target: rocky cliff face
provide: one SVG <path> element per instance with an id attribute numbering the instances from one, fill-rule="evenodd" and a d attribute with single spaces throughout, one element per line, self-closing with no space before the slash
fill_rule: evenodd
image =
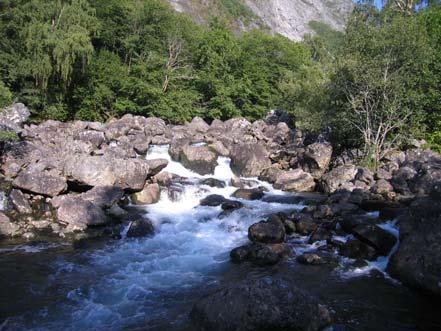
<path id="1" fill-rule="evenodd" d="M 353 8 L 353 4 L 352 0 L 168 0 L 177 11 L 187 13 L 194 17 L 198 22 L 202 22 L 210 16 L 217 15 L 223 10 L 229 18 L 235 21 L 235 26 L 242 30 L 244 30 L 258 26 L 263 26 L 269 28 L 272 32 L 281 34 L 293 40 L 301 40 L 306 34 L 314 33 L 313 22 L 321 22 L 331 27 L 336 30 L 342 30 L 349 15 Z"/>

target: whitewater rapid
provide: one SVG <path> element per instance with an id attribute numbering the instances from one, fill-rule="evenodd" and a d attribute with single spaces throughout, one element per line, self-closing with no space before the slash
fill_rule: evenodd
<path id="1" fill-rule="evenodd" d="M 79 253 L 70 258 L 61 258 L 50 262 L 53 270 L 45 286 L 33 290 L 43 293 L 54 286 L 64 284 L 59 295 L 65 299 L 39 310 L 6 321 L 6 329 L 17 330 L 128 330 L 162 329 L 163 320 L 172 323 L 166 328 L 172 328 L 173 322 L 178 324 L 187 319 L 188 305 L 198 297 L 198 288 L 210 286 L 218 282 L 218 275 L 229 266 L 229 253 L 231 249 L 247 242 L 247 230 L 250 225 L 276 212 L 287 212 L 304 208 L 302 204 L 297 205 L 256 201 L 243 201 L 244 207 L 221 218 L 221 207 L 199 207 L 200 200 L 211 194 L 218 194 L 228 197 L 237 189 L 229 184 L 234 175 L 230 167 L 230 158 L 219 157 L 217 166 L 213 175 L 198 175 L 170 158 L 167 145 L 150 147 L 146 159 L 166 158 L 169 162 L 165 171 L 187 178 L 177 201 L 171 200 L 166 189 L 162 190 L 160 202 L 142 207 L 155 228 L 155 236 L 135 239 L 125 237 L 123 232 L 123 239 L 93 250 Z M 298 254 L 316 249 L 321 243 L 307 245 L 307 237 L 297 239 L 296 250 Z M 226 183 L 226 188 L 215 188 L 199 183 L 204 178 L 214 178 Z M 257 185 L 264 186 L 269 190 L 265 195 L 290 195 L 273 189 L 271 185 L 253 178 Z M 373 265 L 369 267 L 383 267 L 383 259 L 380 266 Z"/>

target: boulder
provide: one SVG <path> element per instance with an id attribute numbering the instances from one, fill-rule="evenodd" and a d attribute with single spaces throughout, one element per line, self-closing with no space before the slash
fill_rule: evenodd
<path id="1" fill-rule="evenodd" d="M 13 181 L 13 186 L 22 190 L 29 192 L 46 196 L 53 197 L 58 195 L 63 192 L 67 189 L 67 183 L 65 178 L 59 175 L 54 172 L 45 171 L 29 170 L 23 169 Z"/>
<path id="2" fill-rule="evenodd" d="M 231 162 L 231 168 L 234 173 L 238 176 L 251 177 L 258 177 L 264 169 L 271 166 L 271 162 L 267 150 L 260 144 L 249 144 L 241 143 L 243 144 L 234 145 L 230 152 Z"/>
<path id="3" fill-rule="evenodd" d="M 12 205 L 16 211 L 22 214 L 28 214 L 32 213 L 32 208 L 27 198 L 20 190 L 14 189 L 10 192 L 9 196 L 10 202 L 11 200 Z"/>
<path id="4" fill-rule="evenodd" d="M 328 167 L 331 160 L 333 150 L 331 145 L 327 143 L 315 143 L 307 146 L 301 162 L 302 163 L 302 167 L 305 171 L 310 173 L 314 179 L 319 179 L 326 171 Z"/>
<path id="5" fill-rule="evenodd" d="M 239 201 L 227 200 L 226 202 L 222 203 L 221 208 L 225 211 L 230 211 L 242 208 L 245 205 Z"/>
<path id="6" fill-rule="evenodd" d="M 301 330 L 316 331 L 321 330 L 330 323 L 330 315 L 327 309 L 315 298 L 294 286 L 292 282 L 279 278 L 265 277 L 254 280 L 244 280 L 221 289 L 200 299 L 194 306 L 190 314 L 190 318 L 198 330 L 215 331 L 236 331 L 269 330 L 277 331 L 288 330 Z"/>
<path id="7" fill-rule="evenodd" d="M 299 264 L 312 265 L 319 265 L 326 264 L 326 261 L 320 256 L 314 253 L 304 253 L 296 258 L 297 262 L 301 263 Z"/>
<path id="8" fill-rule="evenodd" d="M 400 244 L 398 250 L 392 257 L 388 266 L 388 271 L 392 276 L 397 278 L 406 284 L 423 290 L 436 296 L 441 297 L 441 199 L 432 197 L 419 199 L 412 203 L 407 213 L 399 217 L 400 231 Z"/>
<path id="9" fill-rule="evenodd" d="M 354 259 L 359 259 L 374 260 L 377 256 L 377 251 L 372 247 L 358 240 L 354 239 L 346 242 L 340 249 L 340 254 L 343 256 Z"/>
<path id="10" fill-rule="evenodd" d="M 226 186 L 226 185 L 225 181 L 223 181 L 213 178 L 206 178 L 201 181 L 201 184 L 206 185 L 212 187 L 221 188 L 225 188 Z"/>
<path id="11" fill-rule="evenodd" d="M 212 194 L 214 195 L 210 195 L 201 200 L 200 201 L 200 205 L 203 206 L 209 206 L 213 207 L 221 205 L 229 200 L 224 197 L 220 195 Z"/>
<path id="12" fill-rule="evenodd" d="M 390 182 L 384 179 L 380 179 L 375 182 L 375 184 L 371 187 L 371 191 L 372 193 L 381 194 L 386 194 L 392 192 L 394 189 Z"/>
<path id="13" fill-rule="evenodd" d="M 82 156 L 68 157 L 64 164 L 64 173 L 68 180 L 81 185 L 92 186 L 117 186 L 128 191 L 139 191 L 143 189 L 148 176 L 151 175 L 149 163 L 145 160 L 139 159 L 122 159 L 107 157 L 80 155 Z"/>
<path id="14" fill-rule="evenodd" d="M 154 227 L 152 223 L 149 219 L 142 218 L 131 222 L 127 233 L 127 237 L 130 238 L 136 238 L 150 236 L 154 234 Z"/>
<path id="15" fill-rule="evenodd" d="M 205 133 L 206 132 L 210 129 L 210 127 L 202 118 L 198 117 L 194 117 L 192 121 L 188 125 L 189 128 L 194 131 L 197 132 Z"/>
<path id="16" fill-rule="evenodd" d="M 280 243 L 284 242 L 285 238 L 285 228 L 283 223 L 279 220 L 273 218 L 267 221 L 261 221 L 250 226 L 248 230 L 248 237 L 252 242 L 256 242 L 269 244 Z"/>
<path id="17" fill-rule="evenodd" d="M 315 183 L 314 179 L 310 174 L 305 172 L 301 169 L 296 169 L 290 171 L 282 172 L 278 175 L 275 183 L 274 184 L 274 188 L 283 190 L 284 191 L 305 192 L 309 192 L 313 191 L 315 187 Z"/>
<path id="18" fill-rule="evenodd" d="M 387 256 L 394 246 L 397 241 L 396 237 L 391 233 L 383 229 L 376 225 L 372 224 L 360 224 L 352 229 L 352 234 L 358 239 L 366 244 L 371 246 L 376 249 L 379 253 L 381 255 Z"/>
<path id="19" fill-rule="evenodd" d="M 144 205 L 153 204 L 158 202 L 160 198 L 160 188 L 158 184 L 156 183 L 152 183 L 154 184 L 146 184 L 142 191 L 135 193 L 131 196 L 132 198 L 132 202 L 137 205 Z"/>
<path id="20" fill-rule="evenodd" d="M 19 233 L 20 227 L 15 223 L 10 220 L 8 216 L 7 216 L 2 212 L 0 212 L 0 237 L 12 237 L 20 234 Z"/>
<path id="21" fill-rule="evenodd" d="M 266 181 L 270 183 L 274 183 L 276 182 L 278 177 L 282 175 L 283 172 L 284 171 L 275 166 L 271 166 L 271 167 L 264 169 L 261 173 L 259 177 L 259 180 Z"/>
<path id="22" fill-rule="evenodd" d="M 357 173 L 357 168 L 353 165 L 342 165 L 332 170 L 326 174 L 322 176 L 320 182 L 320 186 L 324 193 L 332 193 L 340 189 L 350 189 L 352 186 L 347 184 L 354 179 Z"/>
<path id="23" fill-rule="evenodd" d="M 20 103 L 16 103 L 12 105 L 1 110 L 0 115 L 0 125 L 7 128 L 11 129 L 17 132 L 20 132 L 23 125 L 28 119 L 30 116 L 30 112 L 28 108 L 24 104 Z"/>
<path id="24" fill-rule="evenodd" d="M 79 140 L 90 143 L 95 147 L 97 148 L 101 146 L 106 140 L 104 133 L 99 131 L 91 130 L 85 130 L 77 133 L 78 134 L 74 137 L 78 140 Z"/>
<path id="25" fill-rule="evenodd" d="M 91 202 L 95 205 L 101 208 L 110 208 L 115 205 L 123 198 L 124 192 L 120 187 L 106 186 L 97 186 L 79 196 L 83 199 Z"/>
<path id="26" fill-rule="evenodd" d="M 186 167 L 196 172 L 201 175 L 205 175 L 214 173 L 214 170 L 217 165 L 217 155 L 206 146 L 197 146 L 185 145 L 182 149 L 179 158 L 180 162 Z"/>
<path id="27" fill-rule="evenodd" d="M 252 243 L 250 244 L 233 249 L 230 253 L 231 260 L 235 263 L 241 263 L 247 261 L 249 261 L 259 266 L 264 266 L 273 265 L 279 262 L 280 260 L 291 257 L 294 251 L 286 244 L 270 244 Z"/>
<path id="28" fill-rule="evenodd" d="M 250 200 L 257 200 L 261 199 L 264 195 L 264 191 L 260 188 L 253 188 L 249 189 L 239 189 L 235 191 L 232 195 L 233 197 L 241 199 Z"/>
<path id="29" fill-rule="evenodd" d="M 108 219 L 101 208 L 91 202 L 78 197 L 70 197 L 62 200 L 57 210 L 57 218 L 61 223 L 65 223 L 67 225 L 66 232 L 82 231 L 86 230 L 90 226 L 95 226 L 107 224 Z"/>

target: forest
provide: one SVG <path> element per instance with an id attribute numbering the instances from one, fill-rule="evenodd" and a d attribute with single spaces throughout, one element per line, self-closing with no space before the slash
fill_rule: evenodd
<path id="1" fill-rule="evenodd" d="M 325 133 L 334 144 L 343 148 L 364 148 L 367 163 L 377 163 L 391 148 L 405 146 L 416 139 L 424 139 L 428 147 L 441 150 L 441 8 L 438 2 L 400 0 L 386 1 L 381 9 L 368 0 L 357 4 L 344 32 L 336 32 L 321 22 L 310 22 L 316 34 L 298 42 L 257 29 L 239 34 L 232 31 L 227 20 L 212 19 L 207 25 L 198 25 L 185 15 L 177 13 L 166 2 L 159 0 L 7 0 L 0 3 L 0 108 L 16 101 L 25 103 L 32 111 L 32 119 L 36 122 L 51 119 L 63 121 L 72 120 L 105 121 L 128 113 L 162 118 L 170 123 L 183 123 L 198 115 L 208 121 L 242 116 L 250 120 L 262 118 L 270 109 L 282 109 L 295 115 L 297 128 L 317 133 Z M 249 15 L 243 9 L 229 6 L 229 10 L 235 15 Z"/>

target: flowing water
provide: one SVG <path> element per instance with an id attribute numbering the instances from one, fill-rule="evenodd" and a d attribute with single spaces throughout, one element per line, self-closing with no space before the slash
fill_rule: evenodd
<path id="1" fill-rule="evenodd" d="M 269 274 L 282 274 L 293 279 L 297 284 L 320 297 L 334 312 L 336 323 L 334 330 L 428 330 L 441 328 L 441 305 L 406 289 L 383 273 L 389 257 L 384 257 L 361 268 L 350 268 L 351 260 L 340 259 L 338 268 L 326 266 L 302 266 L 291 260 L 270 268 L 259 268 L 246 265 L 234 265 L 229 262 L 229 253 L 231 249 L 247 241 L 247 228 L 269 214 L 281 211 L 287 212 L 303 208 L 302 204 L 282 203 L 291 195 L 273 189 L 266 183 L 258 183 L 269 189 L 266 200 L 280 202 L 244 201 L 245 207 L 221 218 L 221 207 L 200 207 L 199 200 L 210 194 L 231 195 L 235 190 L 229 183 L 233 175 L 229 166 L 229 159 L 220 157 L 214 175 L 201 176 L 170 160 L 167 146 L 153 146 L 146 158 L 167 158 L 170 162 L 165 170 L 187 178 L 178 201 L 171 201 L 166 192 L 162 192 L 159 203 L 143 207 L 155 226 L 156 232 L 153 237 L 137 239 L 126 238 L 124 229 L 121 240 L 99 241 L 80 248 L 59 244 L 38 243 L 0 247 L 0 330 L 193 330 L 187 316 L 195 300 L 221 285 L 251 277 L 258 277 Z M 315 249 L 321 244 L 307 245 L 307 238 L 292 239 L 291 244 L 297 254 Z M 211 177 L 226 182 L 226 188 L 214 188 L 200 184 L 201 179 Z M 397 235 L 397 228 L 392 221 L 381 226 Z"/>

